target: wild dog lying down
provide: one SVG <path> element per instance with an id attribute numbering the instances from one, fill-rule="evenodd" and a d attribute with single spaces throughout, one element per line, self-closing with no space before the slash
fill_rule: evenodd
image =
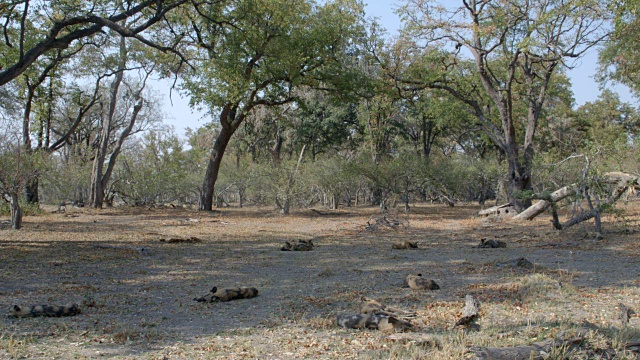
<path id="1" fill-rule="evenodd" d="M 298 243 L 292 245 L 289 241 L 285 242 L 285 245 L 280 249 L 283 251 L 309 251 L 313 250 L 314 245 L 311 240 L 298 240 Z"/>
<path id="2" fill-rule="evenodd" d="M 414 318 L 416 315 L 416 313 L 392 307 L 389 307 L 384 305 L 378 301 L 373 299 L 369 299 L 365 297 L 362 297 L 363 305 L 360 311 L 361 314 L 368 314 L 388 316 L 396 318 L 403 318 L 401 319 Z"/>
<path id="3" fill-rule="evenodd" d="M 435 290 L 440 289 L 439 285 L 432 280 L 428 279 L 422 278 L 422 274 L 416 274 L 418 275 L 409 274 L 405 279 L 403 287 L 408 287 L 415 290 Z"/>
<path id="4" fill-rule="evenodd" d="M 233 300 L 238 299 L 246 299 L 256 297 L 258 294 L 258 289 L 251 287 L 239 287 L 223 289 L 218 289 L 217 287 L 213 287 L 209 293 L 199 298 L 194 298 L 195 301 L 202 302 L 216 302 L 220 301 L 224 302 Z"/>
<path id="5" fill-rule="evenodd" d="M 365 329 L 379 330 L 387 332 L 394 331 L 402 331 L 412 327 L 411 322 L 400 320 L 391 316 L 368 314 L 360 314 L 354 315 L 338 314 L 336 322 L 338 326 L 353 329 Z"/>
<path id="6" fill-rule="evenodd" d="M 417 242 L 403 241 L 401 242 L 395 243 L 392 245 L 392 249 L 410 249 L 419 247 Z"/>
<path id="7" fill-rule="evenodd" d="M 48 316 L 53 317 L 70 316 L 74 316 L 80 313 L 80 309 L 79 309 L 77 304 L 70 305 L 59 306 L 53 305 L 44 305 L 22 306 L 14 305 L 11 310 L 10 316 L 17 317 L 25 317 Z"/>
<path id="8" fill-rule="evenodd" d="M 483 238 L 478 246 L 480 248 L 506 248 L 506 244 L 504 241 L 496 240 L 488 240 L 485 238 Z"/>

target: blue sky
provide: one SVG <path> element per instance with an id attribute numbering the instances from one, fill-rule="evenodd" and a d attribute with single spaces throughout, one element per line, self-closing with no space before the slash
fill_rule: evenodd
<path id="1" fill-rule="evenodd" d="M 599 86 L 594 79 L 597 69 L 597 50 L 593 49 L 577 62 L 576 67 L 567 72 L 571 79 L 575 102 L 577 106 L 597 99 L 600 92 Z M 167 91 L 163 91 L 162 87 L 166 89 L 171 85 L 167 82 L 161 82 L 158 88 L 163 95 L 164 105 L 164 111 L 171 118 L 166 122 L 175 126 L 178 134 L 184 134 L 184 129 L 188 127 L 195 129 L 211 120 L 202 113 L 192 111 L 188 106 L 188 99 L 182 98 L 175 91 L 172 96 L 173 106 L 170 102 Z M 377 18 L 378 22 L 387 29 L 390 35 L 396 34 L 401 25 L 399 17 L 394 12 L 399 3 L 394 1 L 374 0 L 364 0 L 367 16 Z M 635 105 L 638 100 L 634 100 L 625 86 L 617 86 L 612 89 L 619 93 L 621 99 Z"/>
<path id="2" fill-rule="evenodd" d="M 597 99 L 600 92 L 599 86 L 594 79 L 597 69 L 597 59 L 598 55 L 596 49 L 593 49 L 577 62 L 576 67 L 568 72 L 572 82 L 572 88 L 577 106 Z M 400 2 L 377 0 L 365 0 L 367 15 L 376 18 L 392 35 L 397 33 L 401 25 L 400 19 L 395 13 L 395 9 L 399 6 Z M 635 104 L 626 87 L 622 86 L 617 86 L 613 90 L 618 92 L 622 100 Z M 444 0 L 448 2 L 454 2 L 451 0 Z"/>

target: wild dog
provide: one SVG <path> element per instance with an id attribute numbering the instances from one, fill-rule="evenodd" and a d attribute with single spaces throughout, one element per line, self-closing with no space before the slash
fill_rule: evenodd
<path id="1" fill-rule="evenodd" d="M 401 242 L 395 243 L 392 245 L 392 249 L 402 249 L 400 250 L 406 249 L 410 249 L 419 247 L 417 242 L 403 241 Z"/>
<path id="2" fill-rule="evenodd" d="M 494 240 L 486 240 L 488 239 L 482 237 L 481 242 L 478 246 L 478 248 L 506 248 L 506 244 L 504 241 Z"/>
<path id="3" fill-rule="evenodd" d="M 338 314 L 336 322 L 338 326 L 353 329 L 366 329 L 386 331 L 404 330 L 412 327 L 411 322 L 400 320 L 394 317 L 390 316 L 370 314 L 358 314 L 354 315 Z"/>
<path id="4" fill-rule="evenodd" d="M 406 276 L 403 287 L 408 287 L 415 290 L 435 290 L 440 289 L 439 285 L 432 280 L 428 279 L 422 278 L 422 274 L 418 273 L 420 274 L 415 275 L 411 274 Z"/>
<path id="5" fill-rule="evenodd" d="M 213 287 L 209 293 L 203 296 L 198 298 L 192 299 L 199 302 L 216 302 L 220 301 L 224 302 L 233 300 L 238 299 L 246 299 L 256 297 L 258 294 L 258 289 L 251 287 L 239 287 L 223 289 L 218 289 L 217 287 Z"/>
<path id="6" fill-rule="evenodd" d="M 313 250 L 314 244 L 313 244 L 311 239 L 309 240 L 298 240 L 298 244 L 291 244 L 290 242 L 286 241 L 284 246 L 280 249 L 283 251 L 309 251 Z"/>
<path id="7" fill-rule="evenodd" d="M 58 306 L 56 305 L 44 305 L 22 306 L 14 305 L 11 310 L 10 316 L 17 317 L 27 317 L 46 316 L 53 317 L 70 316 L 74 316 L 80 313 L 80 310 L 77 304 L 73 304 L 71 305 Z"/>
<path id="8" fill-rule="evenodd" d="M 365 297 L 362 297 L 363 305 L 360 310 L 360 314 L 368 314 L 381 315 L 404 319 L 408 318 L 412 318 L 416 316 L 416 313 L 392 307 L 389 307 L 384 305 L 378 301 L 373 299 L 369 299 Z"/>
<path id="9" fill-rule="evenodd" d="M 386 315 L 388 316 L 393 315 L 393 312 L 381 303 L 373 299 L 369 299 L 365 297 L 362 297 L 363 305 L 360 310 L 360 314 L 365 314 Z"/>

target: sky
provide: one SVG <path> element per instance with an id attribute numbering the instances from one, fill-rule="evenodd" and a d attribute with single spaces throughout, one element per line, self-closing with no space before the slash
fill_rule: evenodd
<path id="1" fill-rule="evenodd" d="M 165 122 L 174 126 L 178 135 L 183 135 L 187 127 L 195 129 L 205 124 L 211 120 L 209 116 L 201 112 L 190 110 L 188 103 L 188 98 L 181 97 L 175 90 L 170 99 L 168 90 L 172 83 L 163 81 L 158 83 L 156 87 L 163 98 L 164 104 L 164 110 L 168 118 Z M 596 100 L 600 92 L 599 84 L 595 81 L 594 76 L 597 71 L 597 50 L 593 49 L 578 61 L 575 68 L 567 72 L 571 80 L 576 106 Z M 394 12 L 400 3 L 392 1 L 378 0 L 364 0 L 366 13 L 368 17 L 376 18 L 379 23 L 392 35 L 397 34 L 401 24 L 399 17 Z M 621 100 L 635 105 L 637 101 L 630 94 L 627 88 L 623 86 L 617 86 L 611 89 L 619 93 Z"/>

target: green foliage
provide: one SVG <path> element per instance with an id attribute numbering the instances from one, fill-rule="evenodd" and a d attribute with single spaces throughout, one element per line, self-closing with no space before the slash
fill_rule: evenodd
<path id="1" fill-rule="evenodd" d="M 437 199 L 444 196 L 453 201 L 478 201 L 482 204 L 485 200 L 496 197 L 496 186 L 504 169 L 496 159 L 492 158 L 479 159 L 461 153 L 448 157 L 440 157 L 431 161 L 431 171 L 428 179 L 427 188 L 431 197 Z"/>
<path id="2" fill-rule="evenodd" d="M 40 208 L 38 204 L 34 203 L 25 202 L 22 198 L 19 203 L 23 216 L 31 216 L 40 215 L 44 213 L 42 209 Z M 10 206 L 8 202 L 4 201 L 0 201 L 0 215 L 5 216 L 11 216 Z"/>
<path id="3" fill-rule="evenodd" d="M 281 0 L 241 0 L 228 6 L 214 5 L 200 9 L 206 17 L 199 17 L 193 24 L 204 60 L 185 77 L 185 89 L 190 93 L 193 104 L 202 104 L 211 110 L 229 104 L 244 105 L 246 111 L 257 104 L 274 104 L 288 101 L 293 96 L 292 90 L 300 85 L 317 86 L 332 83 L 342 85 L 350 84 L 348 74 L 337 60 L 344 55 L 350 41 L 362 31 L 360 27 L 362 13 L 361 4 L 350 0 L 327 2 L 319 6 L 308 0 L 285 1 Z"/>
<path id="4" fill-rule="evenodd" d="M 83 161 L 78 157 L 66 162 L 61 158 L 53 155 L 51 168 L 40 176 L 40 202 L 57 205 L 62 202 L 68 202 L 72 201 L 83 202 L 88 201 L 91 169 L 91 163 Z"/>
<path id="5" fill-rule="evenodd" d="M 172 202 L 193 202 L 197 195 L 198 186 L 202 175 L 202 161 L 197 150 L 184 150 L 184 144 L 173 132 L 173 128 L 167 128 L 161 131 L 152 131 L 144 135 L 140 140 L 124 151 L 122 159 L 114 174 L 112 191 L 125 203 L 139 205 L 160 204 Z"/>
<path id="6" fill-rule="evenodd" d="M 327 199 L 333 207 L 337 208 L 340 201 L 343 197 L 347 199 L 346 205 L 350 205 L 351 197 L 356 193 L 363 183 L 361 176 L 356 167 L 352 166 L 350 160 L 338 155 L 324 157 L 306 166 L 310 169 L 307 171 L 309 177 L 308 184 L 312 189 L 317 189 L 318 195 L 322 200 Z"/>
<path id="7" fill-rule="evenodd" d="M 539 178 L 534 185 L 535 192 L 555 191 L 561 187 L 574 183 L 597 182 L 598 175 L 611 171 L 619 171 L 631 173 L 637 172 L 638 148 L 638 122 L 640 118 L 637 109 L 626 103 L 621 102 L 615 93 L 604 91 L 596 101 L 587 103 L 575 110 L 565 108 L 548 119 L 550 125 L 543 134 L 545 151 L 538 154 L 534 162 L 534 169 Z"/>
<path id="8" fill-rule="evenodd" d="M 25 148 L 9 138 L 5 136 L 0 136 L 0 194 L 21 193 L 22 189 L 27 182 L 35 178 L 40 173 L 47 170 L 49 163 L 48 158 L 48 154 L 41 152 L 32 153 L 25 150 Z"/>
<path id="9" fill-rule="evenodd" d="M 612 80 L 627 85 L 638 95 L 640 88 L 640 20 L 638 17 L 640 13 L 640 2 L 637 0 L 623 0 L 611 2 L 611 7 L 615 15 L 615 32 L 612 38 L 601 51 L 599 54 L 599 60 L 601 65 L 600 78 L 601 81 Z"/>
<path id="10" fill-rule="evenodd" d="M 352 131 L 358 128 L 356 106 L 352 103 L 341 103 L 318 91 L 309 91 L 301 96 L 300 107 L 293 118 L 292 125 L 294 132 L 292 142 L 299 144 L 307 144 L 313 156 L 335 149 L 345 150 L 354 148 L 357 144 L 352 135 Z"/>

